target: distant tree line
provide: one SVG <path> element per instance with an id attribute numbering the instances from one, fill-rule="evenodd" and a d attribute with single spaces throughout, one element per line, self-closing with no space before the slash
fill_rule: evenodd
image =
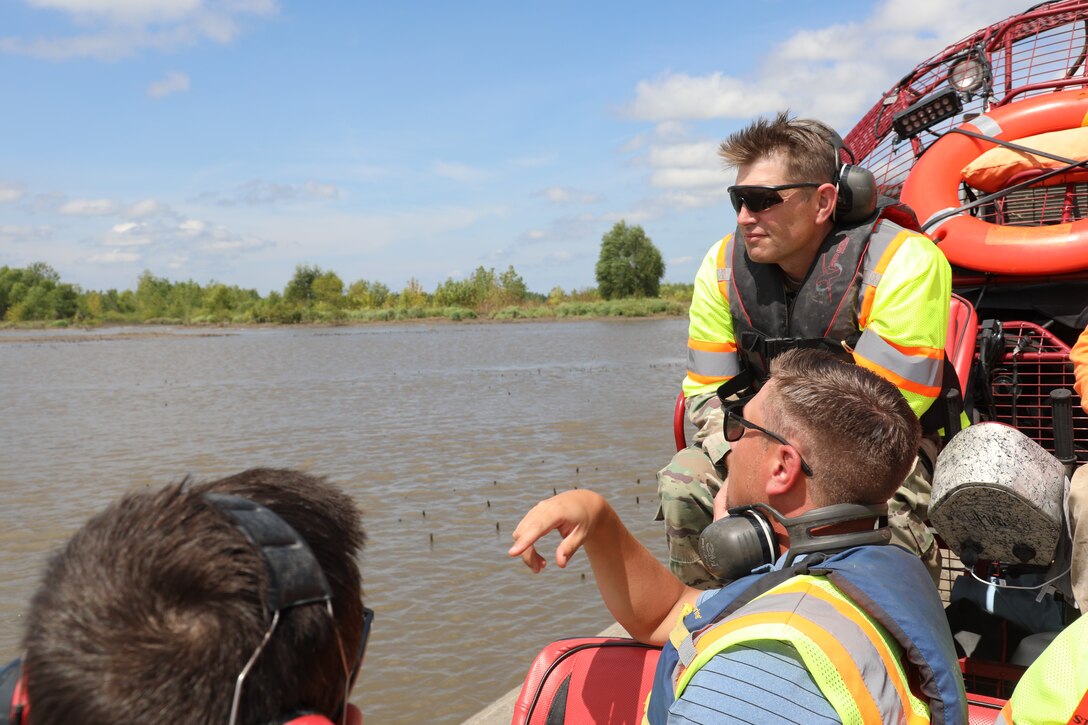
<path id="1" fill-rule="evenodd" d="M 448 319 L 550 317 L 597 315 L 623 315 L 684 314 L 691 299 L 692 284 L 660 284 L 665 269 L 661 256 L 640 227 L 627 227 L 622 221 L 603 237 L 601 257 L 597 265 L 598 288 L 567 291 L 555 286 L 547 295 L 531 292 L 512 265 L 502 272 L 480 266 L 464 279 L 446 279 L 432 292 L 425 291 L 419 281 L 412 277 L 401 291 L 394 291 L 381 282 L 360 279 L 346 286 L 338 273 L 312 265 L 298 265 L 282 292 L 273 291 L 263 297 L 255 290 L 212 281 L 204 286 L 192 280 L 174 282 L 145 270 L 132 290 L 83 291 L 78 285 L 62 282 L 57 272 L 43 262 L 24 268 L 0 267 L 0 321 L 15 323 L 91 324 L 117 322 L 147 322 L 168 324 L 279 323 L 362 321 L 441 317 Z"/>

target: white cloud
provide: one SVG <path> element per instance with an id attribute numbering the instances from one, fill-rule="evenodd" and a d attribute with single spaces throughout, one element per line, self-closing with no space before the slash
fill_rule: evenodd
<path id="1" fill-rule="evenodd" d="M 654 172 L 651 176 L 651 184 L 657 188 L 690 189 L 700 189 L 718 186 L 725 187 L 726 174 L 720 169 L 662 168 Z"/>
<path id="2" fill-rule="evenodd" d="M 575 254 L 567 250 L 561 250 L 550 253 L 544 257 L 545 261 L 553 263 L 563 263 L 568 262 L 575 258 Z"/>
<path id="3" fill-rule="evenodd" d="M 568 189 L 561 187 L 552 187 L 542 192 L 550 202 L 557 203 L 566 203 L 570 201 L 571 194 Z"/>
<path id="4" fill-rule="evenodd" d="M 238 205 L 249 206 L 279 204 L 302 200 L 337 199 L 342 195 L 337 185 L 309 180 L 302 184 L 290 184 L 258 180 L 252 180 L 236 187 L 228 193 L 206 192 L 199 196 L 197 200 L 224 206 L 234 206 Z"/>
<path id="5" fill-rule="evenodd" d="M 0 182 L 0 204 L 11 204 L 11 202 L 20 200 L 25 192 L 22 186 Z"/>
<path id="6" fill-rule="evenodd" d="M 85 262 L 101 264 L 126 264 L 135 262 L 141 259 L 141 253 L 133 251 L 124 251 L 118 248 L 114 248 L 101 253 L 94 254 L 86 257 Z"/>
<path id="7" fill-rule="evenodd" d="M 187 74 L 179 72 L 170 72 L 163 79 L 154 82 L 149 85 L 147 91 L 148 96 L 155 99 L 159 99 L 172 94 L 180 92 L 187 92 L 190 88 L 190 80 Z"/>
<path id="8" fill-rule="evenodd" d="M 130 205 L 125 212 L 127 216 L 134 218 L 139 218 L 155 216 L 168 211 L 168 208 L 153 199 L 145 199 Z"/>
<path id="9" fill-rule="evenodd" d="M 304 186 L 305 194 L 310 197 L 317 198 L 337 198 L 341 195 L 339 189 L 334 184 L 324 184 L 316 182 L 312 180 L 308 180 Z"/>
<path id="10" fill-rule="evenodd" d="M 838 126 L 860 116 L 893 82 L 921 60 L 978 29 L 980 25 L 995 22 L 1023 9 L 1023 3 L 1012 0 L 963 0 L 954 4 L 938 0 L 886 0 L 868 17 L 849 24 L 838 24 L 796 32 L 771 48 L 752 73 L 741 78 L 719 71 L 700 76 L 672 73 L 637 83 L 635 98 L 625 112 L 634 119 L 658 122 L 669 122 L 714 119 L 747 119 L 788 108 L 800 114 L 816 116 Z"/>
<path id="11" fill-rule="evenodd" d="M 8 203 L 16 201 L 22 198 L 25 193 L 24 188 L 20 185 L 4 182 L 0 182 L 0 203 Z"/>
<path id="12" fill-rule="evenodd" d="M 662 146 L 651 147 L 649 159 L 653 166 L 678 166 L 700 168 L 720 168 L 721 164 L 717 157 L 718 143 L 713 141 L 707 140 L 694 143 L 681 143 Z"/>
<path id="13" fill-rule="evenodd" d="M 24 243 L 37 242 L 49 238 L 52 232 L 51 228 L 47 226 L 28 226 L 20 225 L 6 224 L 0 226 L 0 242 L 17 244 Z"/>
<path id="14" fill-rule="evenodd" d="M 144 224 L 130 222 L 113 226 L 103 237 L 102 243 L 109 247 L 122 247 L 126 248 L 143 247 L 151 245 L 154 241 L 153 237 L 154 229 Z"/>
<path id="15" fill-rule="evenodd" d="M 473 183 L 486 179 L 488 175 L 485 171 L 464 164 L 441 162 L 437 162 L 433 168 L 433 172 L 438 176 L 450 179 L 460 183 Z"/>
<path id="16" fill-rule="evenodd" d="M 484 219 L 505 214 L 505 207 L 467 207 L 440 205 L 429 207 L 418 207 L 396 212 L 378 213 L 323 213 L 311 215 L 260 215 L 243 217 L 246 232 L 259 238 L 270 240 L 283 255 L 297 261 L 299 253 L 313 259 L 325 254 L 341 255 L 346 247 L 358 253 L 372 251 L 399 244 L 420 248 L 431 240 L 442 238 L 468 228 Z"/>
<path id="17" fill-rule="evenodd" d="M 596 203 L 599 199 L 598 195 L 588 192 L 580 191 L 567 187 L 553 186 L 539 193 L 551 202 L 555 204 L 591 204 Z"/>
<path id="18" fill-rule="evenodd" d="M 652 136 L 641 133 L 622 150 L 639 153 L 637 160 L 647 164 L 651 186 L 666 192 L 638 207 L 644 214 L 653 215 L 668 209 L 687 209 L 721 203 L 725 188 L 734 178 L 732 171 L 723 171 L 715 150 L 720 139 L 691 138 L 692 130 L 698 123 L 717 118 L 735 121 L 726 131 L 758 115 L 769 115 L 788 108 L 796 115 L 817 117 L 846 132 L 850 123 L 865 113 L 895 81 L 923 59 L 977 30 L 981 25 L 995 22 L 1024 9 L 1018 0 L 964 0 L 951 4 L 941 0 L 885 0 L 867 16 L 850 23 L 839 23 L 799 31 L 768 48 L 749 74 L 733 77 L 722 69 L 703 75 L 669 73 L 637 83 L 633 100 L 624 111 L 631 118 L 655 123 Z"/>
<path id="19" fill-rule="evenodd" d="M 194 219 L 189 219 L 178 225 L 178 229 L 183 233 L 181 234 L 188 236 L 193 236 L 202 233 L 206 226 L 202 221 Z"/>
<path id="20" fill-rule="evenodd" d="M 171 22 L 192 14 L 200 8 L 202 0 L 27 0 L 28 4 L 35 7 L 62 11 L 85 21 L 94 18 L 103 18 L 112 23 L 130 25 L 136 25 L 154 22 Z"/>
<path id="21" fill-rule="evenodd" d="M 739 79 L 727 76 L 719 71 L 706 76 L 691 76 L 682 73 L 663 76 L 653 81 L 639 81 L 636 90 L 636 98 L 627 111 L 634 119 L 656 121 L 686 119 L 745 118 L 762 109 L 787 106 L 784 94 L 772 86 L 751 84 Z"/>
<path id="22" fill-rule="evenodd" d="M 116 202 L 106 199 L 99 199 L 95 200 L 74 200 L 64 203 L 59 209 L 59 213 L 70 216 L 103 216 L 116 214 L 118 210 L 118 206 Z"/>
<path id="23" fill-rule="evenodd" d="M 56 61 L 84 58 L 112 61 L 133 56 L 145 51 L 167 52 L 207 41 L 223 44 L 231 43 L 240 32 L 240 22 L 248 16 L 265 17 L 276 14 L 279 10 L 277 0 L 221 0 L 206 3 L 202 0 L 26 0 L 34 9 L 64 14 L 75 29 L 74 33 L 32 38 L 12 35 L 0 37 L 0 52 Z"/>
<path id="24" fill-rule="evenodd" d="M 681 256 L 679 257 L 672 258 L 667 261 L 667 266 L 671 267 L 685 265 L 690 263 L 695 259 L 691 256 Z"/>

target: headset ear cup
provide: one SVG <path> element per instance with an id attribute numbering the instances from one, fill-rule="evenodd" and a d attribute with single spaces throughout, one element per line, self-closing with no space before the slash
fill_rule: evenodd
<path id="1" fill-rule="evenodd" d="M 777 548 L 774 532 L 766 518 L 756 510 L 739 511 L 712 523 L 701 533 L 699 541 L 699 553 L 700 559 L 711 575 L 720 581 L 729 581 L 751 573 L 757 567 L 774 562 Z"/>
<path id="2" fill-rule="evenodd" d="M 877 207 L 877 187 L 874 175 L 868 169 L 852 164 L 845 164 L 840 168 L 837 186 L 838 196 L 836 206 L 836 220 L 841 224 L 859 223 L 871 217 Z"/>

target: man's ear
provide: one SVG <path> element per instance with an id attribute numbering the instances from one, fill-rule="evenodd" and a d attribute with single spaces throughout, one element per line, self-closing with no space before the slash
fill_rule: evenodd
<path id="1" fill-rule="evenodd" d="M 783 497 L 794 491 L 806 478 L 801 467 L 801 457 L 793 446 L 787 445 L 776 445 L 775 450 L 775 456 L 773 468 L 766 484 L 766 492 L 769 497 Z"/>
<path id="2" fill-rule="evenodd" d="M 818 202 L 816 221 L 819 225 L 832 219 L 836 207 L 838 192 L 837 188 L 834 184 L 826 183 L 818 187 L 816 193 Z"/>

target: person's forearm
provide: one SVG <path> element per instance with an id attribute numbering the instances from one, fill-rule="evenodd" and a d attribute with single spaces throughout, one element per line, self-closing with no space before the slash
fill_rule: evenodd
<path id="1" fill-rule="evenodd" d="M 634 639 L 653 644 L 664 644 L 684 602 L 693 602 L 698 592 L 685 586 L 638 541 L 622 523 L 614 510 L 606 504 L 590 536 L 585 543 L 585 549 L 590 561 L 604 602 L 615 619 Z"/>

